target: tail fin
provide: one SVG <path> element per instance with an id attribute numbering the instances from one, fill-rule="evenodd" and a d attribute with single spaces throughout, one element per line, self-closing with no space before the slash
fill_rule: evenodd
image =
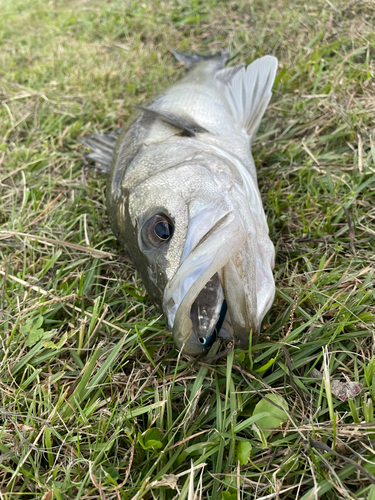
<path id="1" fill-rule="evenodd" d="M 172 53 L 176 59 L 178 61 L 185 64 L 185 65 L 188 70 L 193 66 L 198 63 L 203 61 L 216 60 L 221 63 L 219 67 L 224 67 L 225 64 L 230 57 L 230 53 L 229 49 L 225 49 L 213 55 L 206 56 L 190 53 L 180 53 L 175 50 L 172 50 Z"/>
<path id="2" fill-rule="evenodd" d="M 118 137 L 122 129 L 119 130 L 105 134 L 100 135 L 96 134 L 87 138 L 85 137 L 81 137 L 80 141 L 90 148 L 92 152 L 84 157 L 87 159 L 93 161 L 96 163 L 95 167 L 99 169 L 103 173 L 109 173 L 110 167 L 115 146 Z"/>
<path id="3" fill-rule="evenodd" d="M 277 71 L 277 58 L 268 55 L 256 60 L 246 68 L 239 69 L 229 81 L 223 85 L 225 94 L 232 113 L 240 127 L 245 129 L 251 141 L 252 141 L 258 129 L 260 122 L 272 95 L 271 91 Z"/>

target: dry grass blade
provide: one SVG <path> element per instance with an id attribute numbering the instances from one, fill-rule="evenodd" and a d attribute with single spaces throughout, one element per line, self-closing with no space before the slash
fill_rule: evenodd
<path id="1" fill-rule="evenodd" d="M 375 176 L 374 105 L 375 45 L 373 37 L 374 1 L 227 0 L 140 2 L 133 0 L 58 2 L 7 0 L 1 4 L 0 33 L 0 495 L 3 499 L 80 500 L 93 498 L 183 500 L 208 497 L 212 500 L 267 499 L 325 500 L 373 497 L 375 469 L 375 360 L 374 356 L 375 304 Z M 277 294 L 272 308 L 264 320 L 258 345 L 252 347 L 251 356 L 233 346 L 214 345 L 210 353 L 195 361 L 176 354 L 172 338 L 161 315 L 149 299 L 137 272 L 122 253 L 109 226 L 105 206 L 105 178 L 82 160 L 87 152 L 78 138 L 123 128 L 134 105 L 146 103 L 185 72 L 172 58 L 170 50 L 213 53 L 229 47 L 233 66 L 267 54 L 276 55 L 279 65 L 272 99 L 252 148 L 271 237 L 276 246 L 275 271 Z M 264 412 L 254 410 L 263 403 Z"/>
<path id="2" fill-rule="evenodd" d="M 34 240 L 40 242 L 57 246 L 61 246 L 75 250 L 79 252 L 85 253 L 94 256 L 92 257 L 106 258 L 111 259 L 116 256 L 110 253 L 99 250 L 93 249 L 65 241 L 55 240 L 51 238 L 15 231 L 4 231 L 0 230 L 0 239 L 5 239 L 18 236 L 27 239 Z M 29 224 L 31 225 L 38 220 L 39 216 L 35 219 Z"/>

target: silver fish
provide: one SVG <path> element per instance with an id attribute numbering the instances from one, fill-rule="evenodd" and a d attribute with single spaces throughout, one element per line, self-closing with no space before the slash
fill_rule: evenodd
<path id="1" fill-rule="evenodd" d="M 230 339 L 239 347 L 248 348 L 250 335 L 253 343 L 257 340 L 262 320 L 274 300 L 275 286 L 272 271 L 274 264 L 274 247 L 269 237 L 267 223 L 257 183 L 256 171 L 251 152 L 251 145 L 269 101 L 277 67 L 277 59 L 269 55 L 256 60 L 246 68 L 243 64 L 224 68 L 230 52 L 223 51 L 210 57 L 174 52 L 175 57 L 186 65 L 188 72 L 184 78 L 171 86 L 144 107 L 138 106 L 140 112 L 137 118 L 119 134 L 97 135 L 85 140 L 93 152 L 87 157 L 98 162 L 104 171 L 108 171 L 107 204 L 110 222 L 115 235 L 126 248 L 141 276 L 151 298 L 164 311 L 178 349 L 195 356 L 210 347 L 218 334 Z"/>

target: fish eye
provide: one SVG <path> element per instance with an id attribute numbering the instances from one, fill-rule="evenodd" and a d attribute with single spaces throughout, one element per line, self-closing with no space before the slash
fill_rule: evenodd
<path id="1" fill-rule="evenodd" d="M 174 228 L 172 223 L 168 217 L 164 215 L 158 214 L 150 218 L 144 225 L 142 229 L 142 237 L 146 244 L 151 244 L 152 246 L 157 247 L 169 241 L 173 235 Z"/>
<path id="2" fill-rule="evenodd" d="M 161 241 L 165 241 L 169 239 L 171 235 L 172 229 L 171 225 L 166 221 L 164 220 L 160 221 L 155 224 L 154 229 L 155 234 Z"/>

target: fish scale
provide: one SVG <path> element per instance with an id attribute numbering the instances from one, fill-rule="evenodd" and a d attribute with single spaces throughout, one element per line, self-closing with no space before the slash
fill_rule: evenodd
<path id="1" fill-rule="evenodd" d="M 268 235 L 268 227 L 257 183 L 255 165 L 251 153 L 251 145 L 269 101 L 278 61 L 269 55 L 255 61 L 246 68 L 242 65 L 224 68 L 229 55 L 228 50 L 212 56 L 173 53 L 188 69 L 187 75 L 151 101 L 148 106 L 139 106 L 139 116 L 121 132 L 117 139 L 95 136 L 85 140 L 93 152 L 87 156 L 108 172 L 107 191 L 107 206 L 110 222 L 116 236 L 129 253 L 142 278 L 151 298 L 164 312 L 178 349 L 190 355 L 197 355 L 211 346 L 223 326 L 222 335 L 242 348 L 248 348 L 250 335 L 254 344 L 259 333 L 261 321 L 273 302 L 275 287 L 272 271 L 274 264 L 274 247 Z"/>

